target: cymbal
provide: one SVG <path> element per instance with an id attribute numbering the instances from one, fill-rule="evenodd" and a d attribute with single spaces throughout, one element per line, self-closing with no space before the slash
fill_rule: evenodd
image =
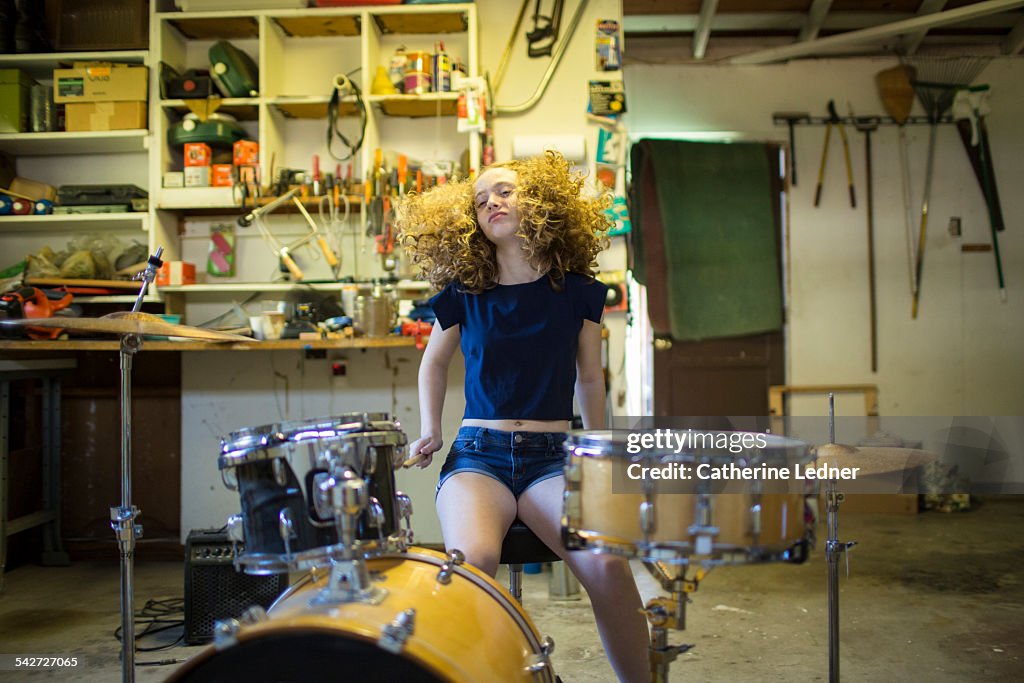
<path id="1" fill-rule="evenodd" d="M 854 447 L 842 444 L 829 443 L 815 448 L 816 466 L 825 465 L 832 467 L 854 467 L 859 468 L 858 476 L 864 476 L 897 472 L 912 469 L 936 460 L 937 456 L 933 453 L 917 449 L 893 447 Z"/>
<path id="2" fill-rule="evenodd" d="M 61 317 L 18 319 L 14 320 L 0 320 L 0 324 L 30 327 L 56 328 L 74 331 L 82 331 L 118 335 L 130 334 L 175 337 L 214 342 L 253 342 L 252 338 L 239 335 L 183 325 L 169 323 L 154 315 L 145 313 L 121 311 L 95 318 Z"/>

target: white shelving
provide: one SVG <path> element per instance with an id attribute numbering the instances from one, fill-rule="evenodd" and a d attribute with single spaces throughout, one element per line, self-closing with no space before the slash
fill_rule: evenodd
<path id="1" fill-rule="evenodd" d="M 0 216 L 0 232 L 42 230 L 54 232 L 113 230 L 124 231 L 148 231 L 148 214 L 141 212 L 127 213 L 63 214 L 22 216 L 16 215 Z"/>
<path id="2" fill-rule="evenodd" d="M 353 159 L 341 161 L 342 169 L 358 182 L 373 170 L 375 151 L 380 147 L 390 162 L 400 152 L 411 160 L 462 160 L 464 173 L 479 168 L 480 142 L 476 133 L 459 133 L 456 128 L 457 93 L 427 93 L 420 95 L 376 95 L 369 92 L 378 67 L 386 67 L 397 49 L 430 52 L 438 41 L 444 41 L 449 54 L 462 60 L 470 77 L 478 74 L 477 9 L 474 3 L 204 12 L 155 12 L 150 15 L 150 50 L 0 55 L 0 68 L 21 68 L 43 83 L 50 81 L 54 67 L 77 61 L 105 61 L 146 65 L 150 71 L 149 130 L 0 134 L 0 152 L 24 158 L 32 178 L 55 185 L 135 182 L 149 191 L 149 213 L 0 217 L 0 249 L 28 253 L 46 245 L 60 245 L 88 232 L 113 232 L 122 240 L 145 242 L 151 251 L 163 246 L 165 261 L 182 259 L 183 223 L 240 212 L 238 195 L 229 188 L 162 188 L 163 172 L 182 169 L 180 151 L 168 148 L 167 131 L 190 110 L 190 103 L 179 99 L 160 99 L 160 62 L 179 70 L 209 68 L 208 50 L 216 41 L 227 40 L 256 60 L 260 70 L 259 96 L 219 99 L 215 110 L 235 116 L 260 144 L 260 183 L 267 187 L 281 168 L 310 169 L 313 155 L 319 155 L 324 173 L 334 171 L 336 162 L 325 149 L 328 108 L 337 76 L 346 74 L 362 91 L 366 114 L 365 129 L 360 131 L 360 114 L 351 95 L 342 99 L 335 124 L 349 140 L 364 139 Z M 363 258 L 355 272 L 362 278 L 385 277 L 373 236 L 359 228 L 346 234 L 345 250 L 351 248 L 346 265 Z M 240 282 L 161 290 L 180 297 L 197 292 L 206 297 L 249 291 L 284 291 L 298 285 Z M 134 179 L 120 158 L 108 159 L 111 155 L 136 155 L 127 164 L 146 163 L 148 177 Z M 258 280 L 266 276 L 266 268 L 250 274 L 241 262 L 240 278 Z M 273 222 L 302 220 L 282 210 L 271 217 Z M 344 285 L 315 283 L 312 287 L 336 292 Z M 335 139 L 334 152 L 342 147 Z"/>
<path id="3" fill-rule="evenodd" d="M 15 156 L 56 156 L 88 154 L 139 153 L 147 151 L 149 144 L 149 130 L 116 130 L 114 131 L 12 133 L 0 134 L 0 150 Z"/>
<path id="4" fill-rule="evenodd" d="M 145 161 L 152 148 L 149 129 L 77 132 L 0 133 L 0 152 L 19 159 L 18 172 L 28 178 L 55 186 L 70 184 L 92 185 L 133 183 L 144 188 L 148 186 Z M 44 246 L 59 251 L 77 241 L 95 234 L 115 237 L 126 245 L 137 242 L 150 246 L 152 222 L 150 212 L 92 213 L 15 216 L 0 216 L 0 252 L 6 256 L 0 265 L 6 266 L 29 254 L 38 253 Z M 76 62 L 98 61 L 149 65 L 149 51 L 133 50 L 0 55 L 0 68 L 19 68 L 41 84 L 50 86 L 54 69 Z M 134 296 L 121 295 L 77 295 L 74 300 L 79 303 L 122 303 L 134 300 Z M 144 301 L 159 302 L 159 297 L 150 294 Z M 137 164 L 144 173 L 136 174 L 130 169 Z M 109 155 L 118 155 L 114 161 Z"/>
<path id="5" fill-rule="evenodd" d="M 85 52 L 45 53 L 35 54 L 0 54 L 0 69 L 13 68 L 19 68 L 25 71 L 33 78 L 37 80 L 51 80 L 53 70 L 63 64 L 87 61 L 107 61 L 121 63 L 145 64 L 148 56 L 148 51 L 91 51 Z"/>

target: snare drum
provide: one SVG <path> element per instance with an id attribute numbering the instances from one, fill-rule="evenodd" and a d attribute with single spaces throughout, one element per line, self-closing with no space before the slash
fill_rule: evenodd
<path id="1" fill-rule="evenodd" d="M 802 561 L 806 554 L 805 483 L 791 479 L 745 479 L 736 472 L 755 467 L 761 472 L 786 467 L 791 478 L 796 462 L 806 466 L 812 459 L 807 443 L 774 435 L 720 431 L 714 435 L 761 437 L 765 446 L 732 452 L 727 448 L 638 449 L 629 443 L 626 430 L 570 433 L 564 445 L 568 454 L 563 532 L 568 547 L 678 563 L 732 564 L 784 560 Z M 716 468 L 733 472 L 732 480 L 702 479 L 698 473 L 708 476 Z M 650 474 L 653 469 L 660 470 L 658 479 Z"/>
<path id="2" fill-rule="evenodd" d="M 220 641 L 196 654 L 167 680 L 194 683 L 205 681 L 306 681 L 342 679 L 384 683 L 519 681 L 551 682 L 555 680 L 548 657 L 554 646 L 550 639 L 541 639 L 529 617 L 501 585 L 469 565 L 447 565 L 446 555 L 419 547 L 410 552 L 369 559 L 367 564 L 374 587 L 384 589 L 382 599 L 331 603 L 320 598 L 321 591 L 328 583 L 327 573 L 315 578 L 310 574 L 283 594 L 271 608 L 266 619 L 238 626 L 237 631 L 221 635 Z"/>
<path id="3" fill-rule="evenodd" d="M 318 482 L 340 467 L 348 467 L 366 482 L 371 505 L 357 519 L 356 536 L 364 554 L 386 552 L 386 546 L 380 542 L 398 531 L 399 514 L 393 467 L 393 462 L 406 444 L 406 437 L 385 413 L 352 413 L 336 416 L 294 421 L 241 429 L 223 438 L 218 462 L 225 484 L 240 493 L 242 533 L 245 549 L 237 559 L 247 572 L 257 574 L 284 572 L 310 568 L 328 561 L 328 552 L 340 541 L 333 513 L 317 498 Z M 307 461 L 302 464 L 309 469 L 301 483 L 293 468 L 296 454 Z"/>

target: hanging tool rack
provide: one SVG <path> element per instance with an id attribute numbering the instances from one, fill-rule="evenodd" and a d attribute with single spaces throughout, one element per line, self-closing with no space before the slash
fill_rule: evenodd
<path id="1" fill-rule="evenodd" d="M 887 116 L 843 116 L 838 118 L 838 122 L 847 125 L 854 125 L 867 122 L 883 125 L 900 126 L 894 118 Z M 821 126 L 826 125 L 831 121 L 829 116 L 809 116 L 792 120 L 793 125 L 816 125 Z M 927 116 L 909 116 L 902 125 L 928 124 L 932 123 Z M 773 123 L 777 125 L 789 125 L 789 119 L 779 116 L 773 116 Z M 944 117 L 937 120 L 937 124 L 951 124 L 956 123 L 952 117 Z M 836 124 L 836 120 L 832 119 L 831 123 Z"/>

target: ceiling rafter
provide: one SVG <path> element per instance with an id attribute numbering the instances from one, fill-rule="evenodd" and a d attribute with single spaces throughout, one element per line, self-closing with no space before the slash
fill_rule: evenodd
<path id="1" fill-rule="evenodd" d="M 925 29 L 904 36 L 901 41 L 903 53 L 907 55 L 914 55 L 929 30 Z M 917 15 L 922 16 L 936 13 L 943 10 L 949 0 L 922 0 L 921 4 L 918 9 Z"/>
<path id="2" fill-rule="evenodd" d="M 693 40 L 693 57 L 696 59 L 702 59 L 705 55 L 710 34 L 712 22 L 718 5 L 718 0 L 702 0 L 698 21 Z"/>
<path id="3" fill-rule="evenodd" d="M 831 8 L 832 0 L 814 0 L 808 11 L 807 19 L 802 29 L 798 39 L 800 41 L 807 41 L 816 39 Z"/>
<path id="4" fill-rule="evenodd" d="M 1014 55 L 1020 52 L 1024 45 L 1024 18 L 1015 25 L 1005 40 L 1001 43 L 1000 48 L 1003 55 Z"/>
<path id="5" fill-rule="evenodd" d="M 752 52 L 734 57 L 729 60 L 732 64 L 762 64 L 783 61 L 793 58 L 824 54 L 833 49 L 868 42 L 874 40 L 960 22 L 976 17 L 1017 8 L 1024 6 L 1024 0 L 987 0 L 978 3 L 906 20 L 830 36 L 810 41 Z"/>

